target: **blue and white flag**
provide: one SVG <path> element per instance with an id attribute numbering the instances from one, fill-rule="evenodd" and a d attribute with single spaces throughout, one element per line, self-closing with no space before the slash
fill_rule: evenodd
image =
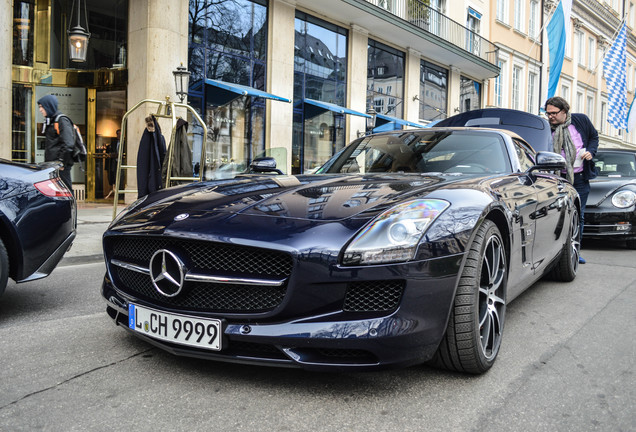
<path id="1" fill-rule="evenodd" d="M 627 35 L 625 22 L 624 21 L 615 40 L 603 59 L 603 71 L 605 76 L 608 96 L 608 122 L 615 127 L 619 129 L 627 129 L 626 74 L 626 43 Z"/>
<path id="2" fill-rule="evenodd" d="M 558 5 L 549 22 L 547 27 L 547 31 L 549 54 L 549 73 L 547 99 L 555 95 L 565 55 L 565 49 L 568 38 L 570 26 L 570 17 L 572 6 L 572 0 L 561 0 Z"/>

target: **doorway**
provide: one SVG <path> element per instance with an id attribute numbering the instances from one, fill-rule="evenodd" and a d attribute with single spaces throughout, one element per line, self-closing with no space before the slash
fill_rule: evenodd
<path id="1" fill-rule="evenodd" d="M 122 118 L 126 111 L 126 90 L 111 90 L 107 91 L 97 91 L 95 95 L 95 146 L 91 156 L 94 162 L 88 165 L 94 171 L 87 178 L 95 180 L 88 183 L 87 199 L 97 201 L 108 201 L 113 199 L 114 195 L 115 179 L 119 146 L 119 133 Z M 127 153 L 124 148 L 123 157 Z"/>

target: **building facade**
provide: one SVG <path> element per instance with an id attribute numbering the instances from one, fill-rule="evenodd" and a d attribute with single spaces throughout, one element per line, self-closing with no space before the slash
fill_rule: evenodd
<path id="1" fill-rule="evenodd" d="M 603 72 L 602 59 L 614 40 L 623 20 L 627 22 L 629 35 L 627 41 L 627 103 L 631 103 L 635 95 L 636 77 L 636 56 L 635 9 L 633 0 L 623 1 L 573 0 L 570 21 L 571 37 L 567 40 L 565 56 L 555 95 L 563 97 L 570 102 L 572 111 L 584 113 L 591 119 L 599 132 L 601 147 L 636 149 L 636 132 L 616 129 L 607 122 L 608 95 Z M 498 65 L 501 73 L 490 81 L 485 106 L 510 108 L 540 114 L 547 95 L 548 76 L 550 67 L 547 37 L 545 28 L 558 4 L 557 0 L 491 0 L 490 32 L 487 36 L 499 49 Z"/>
<path id="2" fill-rule="evenodd" d="M 75 166 L 72 176 L 78 198 L 103 202 L 112 190 L 110 170 L 117 161 L 113 152 L 125 113 L 143 101 L 178 101 L 172 71 L 184 64 L 190 72 L 187 102 L 208 129 L 203 147 L 203 125 L 183 108 L 177 112 L 188 122 L 188 134 L 193 150 L 193 177 L 202 168 L 207 178 L 225 178 L 241 171 L 257 156 L 273 156 L 283 173 L 309 173 L 352 140 L 366 132 L 423 126 L 463 111 L 494 105 L 538 113 L 546 93 L 548 55 L 542 29 L 555 4 L 538 0 L 423 0 L 229 0 L 118 0 L 110 3 L 96 0 L 12 0 L 0 12 L 8 36 L 2 38 L 5 49 L 13 56 L 0 65 L 0 121 L 3 125 L 0 157 L 34 163 L 43 160 L 42 120 L 35 101 L 45 94 L 57 94 L 62 109 L 82 130 L 90 154 L 85 167 Z M 587 112 L 597 125 L 602 124 L 607 102 L 599 61 L 624 13 L 633 16 L 633 5 L 616 1 L 616 9 L 594 0 L 576 0 L 571 15 L 580 45 L 571 45 L 559 85 L 577 111 Z M 143 106 L 125 118 L 124 165 L 131 166 L 119 187 L 131 192 L 136 190 L 135 159 L 146 116 L 156 112 L 155 106 Z M 78 18 L 91 32 L 87 60 L 80 64 L 69 59 L 67 30 L 76 22 L 78 8 L 87 12 Z M 633 146 L 631 134 L 600 127 L 604 145 Z M 630 101 L 636 76 L 633 34 L 629 43 Z M 172 124 L 163 116 L 158 116 L 166 141 L 170 141 Z M 137 195 L 128 191 L 123 199 L 130 202 Z M 374 117 L 375 124 L 367 125 L 369 117 Z"/>

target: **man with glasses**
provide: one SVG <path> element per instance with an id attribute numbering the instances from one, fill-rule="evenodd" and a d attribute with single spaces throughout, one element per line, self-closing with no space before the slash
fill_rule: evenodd
<path id="1" fill-rule="evenodd" d="M 553 142 L 554 152 L 563 155 L 567 161 L 566 169 L 560 174 L 571 182 L 579 194 L 581 203 L 580 224 L 580 240 L 582 235 L 584 223 L 584 212 L 590 189 L 589 180 L 596 177 L 595 167 L 592 160 L 597 151 L 599 140 L 597 131 L 590 120 L 585 114 L 577 113 L 570 113 L 570 107 L 566 100 L 560 97 L 552 97 L 545 102 L 545 109 L 553 134 Z M 579 262 L 585 265 L 585 260 L 580 256 Z"/>

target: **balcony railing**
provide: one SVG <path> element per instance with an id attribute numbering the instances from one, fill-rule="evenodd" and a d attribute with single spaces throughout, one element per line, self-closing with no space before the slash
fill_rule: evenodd
<path id="1" fill-rule="evenodd" d="M 422 29 L 443 39 L 483 59 L 492 64 L 497 65 L 498 61 L 498 47 L 475 32 L 451 19 L 419 0 L 366 0 L 367 2 L 386 10 L 392 14 L 417 26 Z"/>

